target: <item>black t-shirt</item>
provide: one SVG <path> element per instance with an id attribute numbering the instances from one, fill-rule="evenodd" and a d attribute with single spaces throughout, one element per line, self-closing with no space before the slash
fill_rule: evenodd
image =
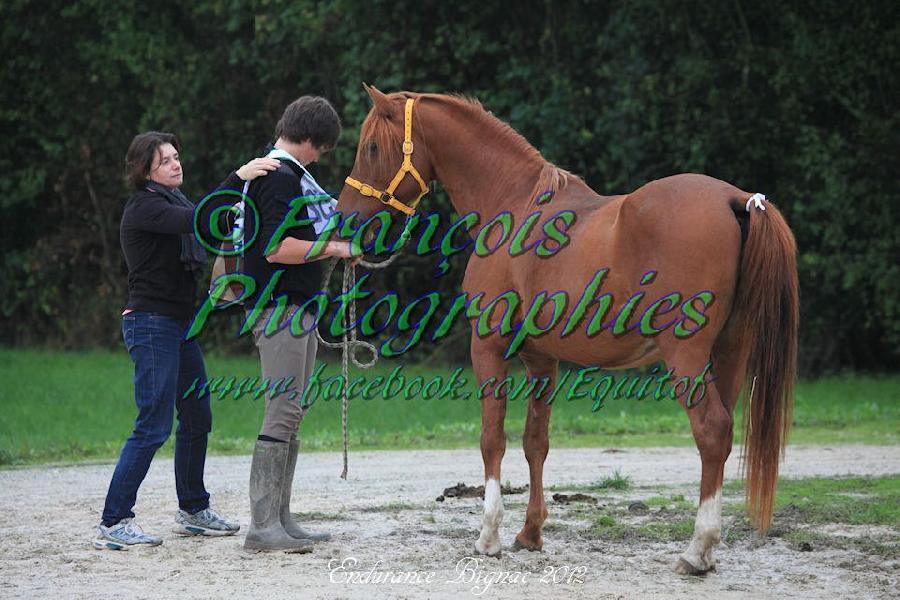
<path id="1" fill-rule="evenodd" d="M 267 261 L 264 254 L 269 241 L 292 211 L 291 202 L 303 196 L 301 180 L 303 174 L 301 169 L 289 161 L 283 161 L 278 169 L 253 181 L 247 194 L 259 213 L 259 230 L 253 242 L 244 248 L 243 261 L 240 270 L 254 278 L 257 287 L 255 293 L 244 301 L 245 306 L 253 306 L 259 296 L 265 289 L 273 276 L 280 270 L 284 271 L 269 298 L 287 294 L 291 303 L 301 304 L 321 291 L 322 279 L 322 269 L 320 261 L 298 264 L 285 264 Z M 309 224 L 290 228 L 278 236 L 280 241 L 287 237 L 312 241 L 318 239 L 313 226 Z M 247 237 L 255 230 L 255 212 L 245 208 L 244 232 Z M 304 206 L 293 218 L 294 222 L 309 219 L 308 207 Z"/>

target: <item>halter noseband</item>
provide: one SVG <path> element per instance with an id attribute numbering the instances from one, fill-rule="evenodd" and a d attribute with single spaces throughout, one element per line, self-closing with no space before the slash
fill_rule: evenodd
<path id="1" fill-rule="evenodd" d="M 415 208 L 420 200 L 428 191 L 428 187 L 419 173 L 412 163 L 411 158 L 414 149 L 412 139 L 412 112 L 415 99 L 407 98 L 405 106 L 404 135 L 404 141 L 402 145 L 402 150 L 404 155 L 402 164 L 386 190 L 382 191 L 348 176 L 345 180 L 346 184 L 356 189 L 364 196 L 372 197 L 389 206 L 409 216 L 415 215 Z M 411 174 L 419 184 L 421 191 L 414 201 L 408 205 L 403 203 L 394 196 L 395 191 L 407 173 Z"/>

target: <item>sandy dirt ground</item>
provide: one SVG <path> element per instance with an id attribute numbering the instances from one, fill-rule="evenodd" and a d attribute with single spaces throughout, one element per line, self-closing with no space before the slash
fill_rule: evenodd
<path id="1" fill-rule="evenodd" d="M 725 518 L 723 545 L 717 551 L 718 571 L 702 578 L 679 576 L 671 569 L 684 543 L 607 541 L 583 533 L 589 525 L 551 499 L 552 493 L 594 482 L 618 470 L 631 479 L 632 489 L 615 493 L 617 500 L 630 501 L 658 494 L 682 493 L 696 503 L 700 461 L 696 450 L 667 448 L 608 451 L 601 449 L 552 449 L 545 470 L 549 516 L 543 552 L 504 552 L 500 559 L 474 557 L 472 550 L 481 522 L 482 499 L 470 498 L 435 501 L 444 489 L 459 482 L 482 485 L 479 450 L 351 453 L 349 481 L 341 481 L 339 453 L 302 454 L 294 487 L 294 511 L 304 513 L 311 527 L 333 532 L 333 540 L 317 545 L 313 554 L 251 554 L 242 550 L 243 532 L 227 538 L 186 538 L 170 533 L 176 502 L 171 459 L 156 460 L 139 494 L 136 512 L 144 530 L 165 537 L 163 546 L 119 552 L 93 550 L 91 543 L 113 464 L 1 470 L 0 480 L 0 598 L 258 598 L 266 600 L 328 598 L 588 598 L 599 599 L 666 598 L 896 598 L 900 579 L 900 558 L 824 547 L 801 552 L 777 538 L 729 543 L 729 527 L 736 517 Z M 790 477 L 900 474 L 900 447 L 837 446 L 790 448 L 781 474 Z M 213 506 L 247 526 L 249 457 L 213 457 L 208 460 L 206 482 L 213 496 Z M 523 521 L 527 494 L 506 495 L 501 539 L 508 548 Z M 504 460 L 502 480 L 515 486 L 528 483 L 527 465 L 520 450 L 510 447 Z M 737 452 L 727 463 L 727 479 L 738 478 Z M 838 531 L 847 535 L 875 535 L 864 526 Z M 408 578 L 403 584 L 380 581 L 392 576 Z"/>

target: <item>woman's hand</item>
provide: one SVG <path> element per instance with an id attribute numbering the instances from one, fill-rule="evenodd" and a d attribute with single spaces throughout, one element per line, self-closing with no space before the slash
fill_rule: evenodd
<path id="1" fill-rule="evenodd" d="M 277 169 L 281 161 L 273 158 L 261 157 L 252 160 L 240 167 L 236 172 L 239 178 L 245 181 L 251 181 L 258 177 L 264 176 L 269 172 Z"/>

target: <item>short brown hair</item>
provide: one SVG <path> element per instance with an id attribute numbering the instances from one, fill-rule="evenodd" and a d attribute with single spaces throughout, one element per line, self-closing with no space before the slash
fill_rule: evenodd
<path id="1" fill-rule="evenodd" d="M 125 161 L 126 172 L 125 174 L 127 182 L 134 188 L 139 189 L 145 185 L 149 176 L 153 160 L 159 147 L 164 144 L 171 144 L 176 150 L 180 151 L 180 146 L 177 136 L 171 133 L 150 131 L 135 136 L 128 149 Z"/>
<path id="2" fill-rule="evenodd" d="M 301 143 L 308 140 L 317 148 L 324 150 L 330 150 L 336 145 L 341 133 L 341 125 L 338 113 L 327 99 L 317 96 L 302 96 L 287 106 L 276 126 L 275 134 L 276 138 L 283 138 L 290 142 Z"/>

